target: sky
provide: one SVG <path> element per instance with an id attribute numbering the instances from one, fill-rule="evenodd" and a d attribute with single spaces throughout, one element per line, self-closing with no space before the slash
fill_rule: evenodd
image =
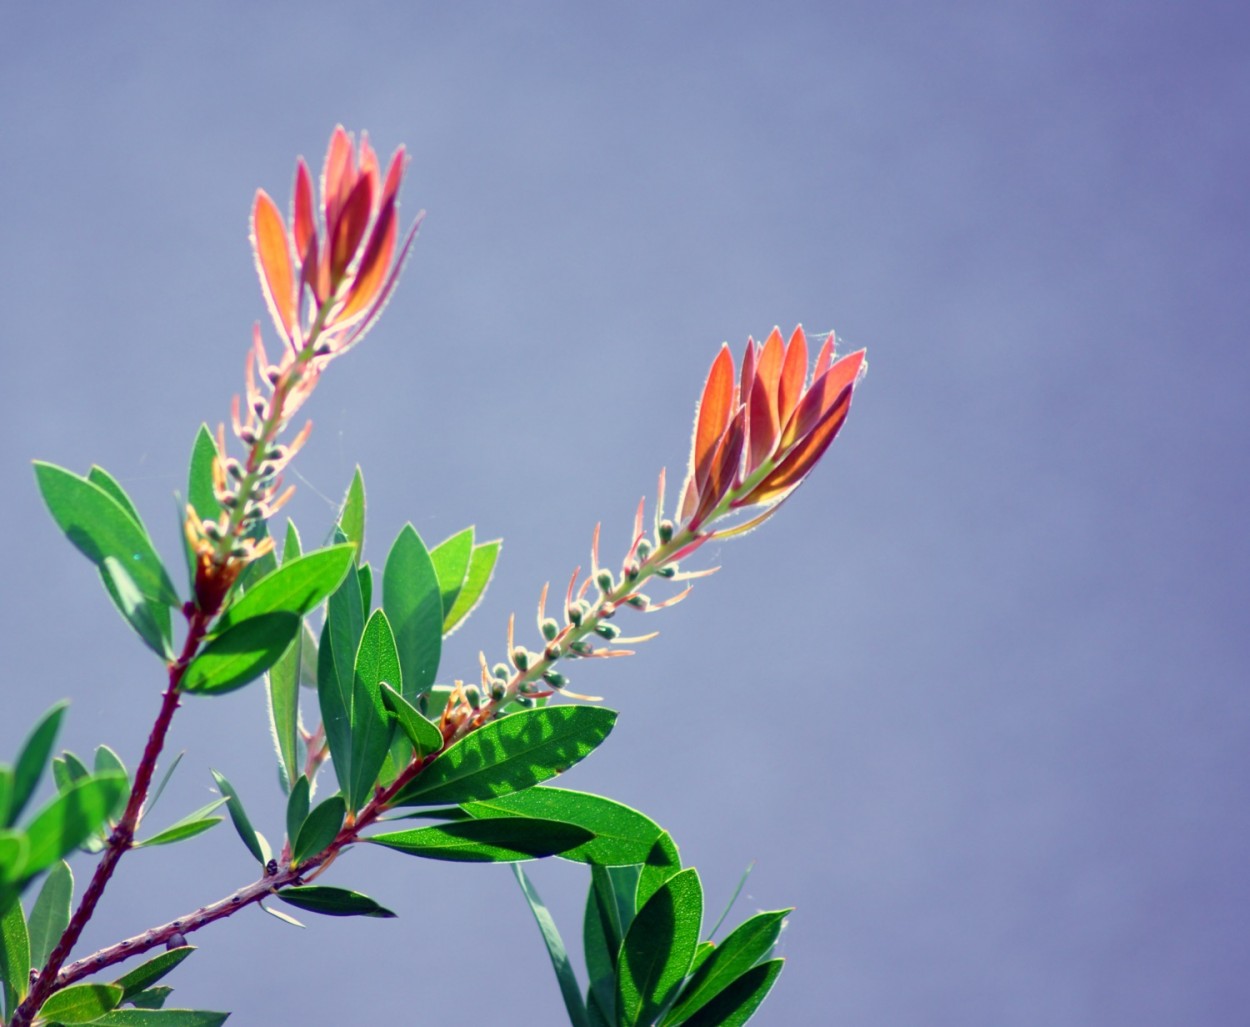
<path id="1" fill-rule="evenodd" d="M 334 4 L 311 2 L 14 6 L 0 42 L 5 223 L 0 269 L 0 458 L 9 567 L 0 597 L 0 754 L 11 760 L 33 719 L 60 697 L 72 700 L 61 743 L 81 754 L 106 741 L 134 767 L 159 701 L 163 670 L 113 613 L 90 565 L 61 538 L 36 495 L 29 460 L 108 469 L 130 490 L 170 565 L 177 566 L 178 502 L 196 428 L 227 419 L 254 321 L 273 338 L 246 243 L 251 197 L 262 186 L 285 208 L 297 154 L 317 167 L 336 123 L 411 155 L 401 212 L 429 211 L 393 302 L 366 341 L 328 371 L 306 409 L 316 427 L 289 475 L 299 490 L 288 509 L 308 539 L 325 533 L 357 462 L 369 495 L 366 555 L 378 561 L 406 521 L 432 544 L 468 525 L 505 545 L 487 600 L 447 645 L 440 679 L 475 676 L 479 649 L 498 660 L 511 611 L 526 626 L 541 586 L 586 563 L 593 525 L 603 521 L 605 554 L 624 551 L 634 506 L 662 466 L 682 473 L 695 401 L 716 348 L 798 323 L 868 349 L 871 367 L 843 433 L 802 490 L 758 533 L 701 551 L 699 565 L 723 567 L 678 607 L 636 625 L 662 632 L 633 658 L 577 669 L 571 683 L 621 712 L 609 742 L 560 782 L 631 803 L 666 826 L 703 879 L 711 921 L 753 865 L 733 915 L 796 906 L 779 947 L 788 962 L 759 1025 L 1239 1024 L 1250 1001 L 1250 822 L 1247 425 L 1247 16 L 1235 3 L 1038 3 Z M 178 1005 L 233 1010 L 236 1024 L 300 1016 L 439 1024 L 565 1022 L 539 935 L 508 870 L 352 851 L 323 880 L 367 892 L 401 915 L 392 921 L 319 919 L 300 932 L 252 910 L 193 937 L 200 950 L 171 977 Z M 212 799 L 211 766 L 230 777 L 262 832 L 279 837 L 282 809 L 259 685 L 214 700 L 186 700 L 169 741 L 184 757 L 154 827 Z M 128 854 L 82 944 L 89 951 L 227 894 L 254 877 L 250 856 L 225 825 L 178 848 Z M 577 937 L 585 869 L 553 861 L 532 874 L 567 936 Z"/>

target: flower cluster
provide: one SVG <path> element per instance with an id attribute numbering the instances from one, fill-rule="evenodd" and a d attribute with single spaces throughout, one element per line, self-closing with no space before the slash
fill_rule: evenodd
<path id="1" fill-rule="evenodd" d="M 196 559 L 195 603 L 203 615 L 215 614 L 243 568 L 273 547 L 269 538 L 257 538 L 258 529 L 285 501 L 292 490 L 280 493 L 282 470 L 307 439 L 311 422 L 286 446 L 276 440 L 310 394 L 326 364 L 359 341 L 381 313 L 420 224 L 420 213 L 399 247 L 398 194 L 406 164 L 402 146 L 395 152 L 383 181 L 376 153 L 364 136 L 357 156 L 352 137 L 339 125 L 332 135 L 321 179 L 322 207 L 318 219 L 309 169 L 301 157 L 297 165 L 290 231 L 271 198 L 260 189 L 253 206 L 251 239 L 262 290 L 276 326 L 285 343 L 278 363 L 269 363 L 258 324 L 245 363 L 246 407 L 234 398 L 232 428 L 247 453 L 243 460 L 225 456 L 224 429 L 219 430 L 213 489 L 222 511 L 216 519 L 203 519 L 189 506 L 184 529 Z"/>
<path id="2" fill-rule="evenodd" d="M 697 407 L 689 467 L 674 521 L 664 515 L 665 473 L 661 471 L 651 533 L 644 529 L 645 498 L 638 504 L 631 542 L 617 574 L 599 564 L 599 526 L 594 530 L 589 576 L 582 580 L 580 567 L 573 572 L 566 591 L 562 622 L 546 615 L 549 586 L 544 586 L 538 605 L 538 628 L 544 648 L 534 652 L 514 644 L 515 617 L 508 623 L 508 662 L 489 667 L 482 653 L 480 686 L 459 686 L 444 711 L 442 726 L 448 738 L 469 732 L 515 703 L 524 706 L 557 693 L 576 698 L 594 699 L 568 691 L 568 679 L 554 667 L 558 660 L 633 655 L 621 646 L 649 640 L 655 633 L 625 639 L 612 620 L 622 607 L 652 613 L 685 599 L 692 585 L 658 603 L 640 589 L 652 576 L 678 583 L 714 573 L 715 568 L 689 572 L 679 570 L 679 562 L 711 539 L 741 535 L 765 522 L 807 477 L 847 420 L 854 388 L 867 369 L 863 349 L 837 359 L 833 332 L 825 338 L 810 373 L 807 335 L 799 325 L 786 343 L 776 327 L 761 346 L 749 338 L 738 373 L 727 344 L 714 360 Z"/>

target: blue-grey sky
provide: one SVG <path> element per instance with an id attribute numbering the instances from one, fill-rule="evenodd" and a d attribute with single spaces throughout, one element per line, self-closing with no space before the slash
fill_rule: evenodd
<path id="1" fill-rule="evenodd" d="M 1249 1003 L 1250 732 L 1247 505 L 1247 18 L 1239 4 L 1021 2 L 1014 4 L 244 4 L 10 5 L 0 46 L 5 224 L 0 440 L 9 562 L 0 608 L 0 753 L 13 755 L 33 717 L 61 696 L 74 700 L 62 741 L 81 753 L 106 740 L 134 766 L 158 702 L 162 671 L 114 614 L 89 565 L 58 536 L 35 493 L 29 459 L 107 468 L 130 489 L 171 563 L 177 566 L 177 491 L 196 426 L 226 418 L 255 319 L 271 334 L 247 248 L 247 211 L 259 185 L 286 205 L 296 154 L 318 166 L 335 123 L 412 154 L 402 210 L 430 212 L 393 302 L 365 344 L 330 369 L 306 410 L 315 422 L 290 510 L 308 538 L 323 532 L 357 461 L 370 496 L 367 552 L 376 560 L 408 519 L 431 544 L 470 523 L 506 544 L 488 600 L 448 646 L 442 677 L 473 676 L 479 647 L 499 658 L 509 611 L 527 624 L 540 586 L 584 562 L 595 521 L 616 553 L 659 467 L 684 464 L 694 399 L 717 346 L 799 322 L 869 348 L 871 368 L 843 434 L 805 487 L 763 531 L 699 555 L 724 568 L 677 608 L 638 625 L 663 632 L 634 658 L 577 670 L 572 687 L 607 696 L 621 720 L 609 743 L 564 780 L 633 803 L 671 829 L 718 912 L 747 863 L 756 864 L 735 914 L 796 905 L 780 947 L 790 960 L 759 1024 L 989 1025 L 1240 1023 Z M 317 920 L 301 933 L 253 911 L 197 935 L 200 951 L 172 978 L 179 1004 L 236 1010 L 234 1022 L 562 1023 L 563 1008 L 536 930 L 506 869 L 441 865 L 370 851 L 340 859 L 326 882 L 362 889 L 402 914 L 396 921 Z M 260 828 L 275 839 L 282 821 L 260 687 L 212 701 L 187 700 L 170 740 L 186 757 L 154 826 L 208 801 L 212 765 L 234 780 Z M 247 883 L 254 866 L 227 826 L 176 849 L 128 855 L 84 943 L 94 947 L 163 921 Z M 554 863 L 533 873 L 567 933 L 576 937 L 584 870 Z"/>

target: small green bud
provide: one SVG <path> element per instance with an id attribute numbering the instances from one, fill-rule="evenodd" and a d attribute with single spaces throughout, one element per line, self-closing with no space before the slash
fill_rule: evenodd
<path id="1" fill-rule="evenodd" d="M 523 672 L 527 670 L 530 664 L 530 658 L 531 654 L 524 647 L 517 647 L 512 652 L 511 656 L 514 666 L 519 670 Z"/>
<path id="2" fill-rule="evenodd" d="M 625 575 L 628 580 L 632 581 L 638 578 L 640 571 L 639 565 L 635 561 L 630 561 L 625 565 L 624 570 Z"/>
<path id="3" fill-rule="evenodd" d="M 673 578 L 677 572 L 677 564 L 670 564 L 658 569 L 657 573 L 660 577 L 668 579 Z"/>
<path id="4" fill-rule="evenodd" d="M 668 519 L 663 519 L 660 523 L 658 529 L 658 534 L 661 544 L 666 544 L 672 540 L 675 530 L 673 522 Z"/>
<path id="5" fill-rule="evenodd" d="M 542 621 L 541 627 L 541 631 L 544 637 L 547 641 L 551 641 L 555 639 L 559 632 L 559 625 L 553 618 L 547 618 Z"/>
<path id="6" fill-rule="evenodd" d="M 600 590 L 605 593 L 611 592 L 613 588 L 613 577 L 610 570 L 605 568 L 600 570 L 596 576 L 596 583 Z"/>
<path id="7" fill-rule="evenodd" d="M 490 694 L 493 701 L 498 702 L 502 701 L 506 694 L 506 687 L 503 682 L 497 680 L 490 683 Z"/>
<path id="8" fill-rule="evenodd" d="M 563 688 L 567 683 L 567 678 L 562 674 L 554 670 L 549 670 L 544 673 L 543 677 L 545 682 L 554 688 Z"/>
<path id="9" fill-rule="evenodd" d="M 562 648 L 560 644 L 555 642 L 551 642 L 545 647 L 544 654 L 545 659 L 553 662 L 559 659 L 562 655 Z"/>
<path id="10" fill-rule="evenodd" d="M 593 646 L 588 642 L 584 640 L 580 640 L 569 644 L 569 657 L 590 655 L 593 651 Z"/>
<path id="11" fill-rule="evenodd" d="M 620 629 L 614 625 L 606 623 L 601 623 L 596 626 L 595 631 L 599 636 L 607 640 L 612 640 L 616 638 L 621 634 Z"/>
<path id="12" fill-rule="evenodd" d="M 480 708 L 481 696 L 477 687 L 470 685 L 464 688 L 465 696 L 471 706 L 475 709 Z"/>
<path id="13" fill-rule="evenodd" d="M 597 614 L 600 619 L 610 619 L 616 613 L 616 605 L 608 601 L 601 603 L 598 609 Z"/>
<path id="14" fill-rule="evenodd" d="M 646 610 L 649 606 L 650 602 L 649 597 L 644 594 L 638 593 L 629 597 L 626 602 L 633 607 L 640 610 Z"/>
<path id="15" fill-rule="evenodd" d="M 517 705 L 525 709 L 529 709 L 535 707 L 535 702 L 533 698 L 526 696 L 519 696 L 516 701 Z"/>
<path id="16" fill-rule="evenodd" d="M 512 675 L 511 668 L 502 663 L 497 663 L 492 670 L 492 677 L 505 681 L 510 679 Z"/>

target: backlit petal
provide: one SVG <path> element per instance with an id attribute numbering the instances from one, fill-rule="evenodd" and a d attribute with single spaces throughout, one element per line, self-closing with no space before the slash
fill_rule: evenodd
<path id="1" fill-rule="evenodd" d="M 259 190 L 255 200 L 252 219 L 252 244 L 263 291 L 279 333 L 291 340 L 295 338 L 296 308 L 293 273 L 288 239 L 284 222 L 275 204 L 263 190 Z"/>

